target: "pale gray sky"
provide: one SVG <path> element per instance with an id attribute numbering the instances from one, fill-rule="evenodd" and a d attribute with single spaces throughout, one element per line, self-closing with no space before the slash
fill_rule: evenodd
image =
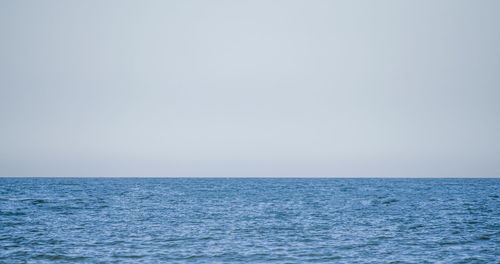
<path id="1" fill-rule="evenodd" d="M 0 0 L 0 176 L 320 176 L 343 177 L 363 176 L 414 177 L 500 177 L 500 0 L 344 1 L 325 0 L 179 1 L 70 0 L 50 1 Z"/>

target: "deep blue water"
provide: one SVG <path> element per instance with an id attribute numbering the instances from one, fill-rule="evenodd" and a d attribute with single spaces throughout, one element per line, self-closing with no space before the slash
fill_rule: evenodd
<path id="1" fill-rule="evenodd" d="M 234 179 L 103 178 L 0 178 L 0 263 L 500 263 L 500 179 Z"/>

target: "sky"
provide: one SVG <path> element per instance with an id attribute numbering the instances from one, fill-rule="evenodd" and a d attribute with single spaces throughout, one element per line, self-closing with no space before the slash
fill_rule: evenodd
<path id="1" fill-rule="evenodd" d="M 70 0 L 0 0 L 0 176 L 139 177 L 500 177 L 500 0 L 424 0 L 420 1 L 322 0 L 212 0 L 153 1 L 101 0 L 74 1 Z"/>

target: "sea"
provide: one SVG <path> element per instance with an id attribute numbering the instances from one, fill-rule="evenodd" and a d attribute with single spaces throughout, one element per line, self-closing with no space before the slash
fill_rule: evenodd
<path id="1" fill-rule="evenodd" d="M 500 263 L 500 179 L 441 178 L 436 179 L 374 178 L 81 178 L 0 178 L 0 263 L 297 263 Z"/>

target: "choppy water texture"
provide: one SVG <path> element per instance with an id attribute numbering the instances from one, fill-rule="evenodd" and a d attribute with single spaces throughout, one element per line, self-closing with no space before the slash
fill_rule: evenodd
<path id="1" fill-rule="evenodd" d="M 500 251 L 500 179 L 202 179 L 144 179 L 108 178 L 104 179 L 52 178 L 0 178 L 0 263 L 314 263 L 498 263 Z"/>

